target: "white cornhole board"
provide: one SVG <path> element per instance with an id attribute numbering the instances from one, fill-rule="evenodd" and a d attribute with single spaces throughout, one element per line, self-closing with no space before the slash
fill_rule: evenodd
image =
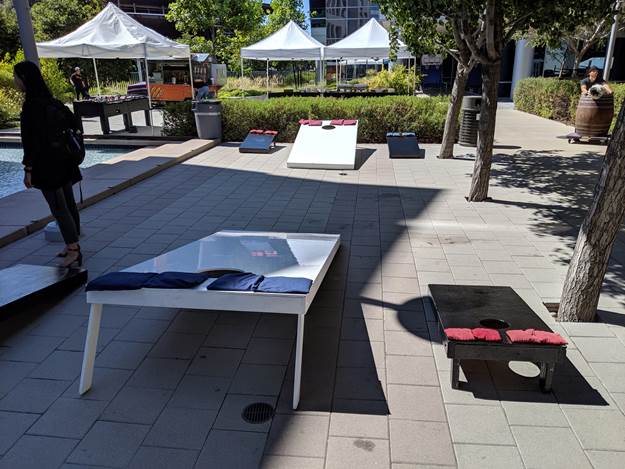
<path id="1" fill-rule="evenodd" d="M 293 398 L 293 409 L 297 408 L 300 391 L 305 316 L 339 247 L 341 235 L 261 232 L 221 231 L 124 270 L 131 272 L 202 272 L 214 270 L 235 270 L 268 276 L 298 277 L 312 279 L 312 286 L 308 294 L 267 293 L 244 291 L 227 291 L 205 290 L 211 279 L 194 288 L 186 289 L 147 289 L 114 291 L 87 291 L 87 301 L 91 306 L 79 390 L 82 395 L 92 386 L 94 365 L 103 305 L 117 305 L 182 308 L 207 310 L 294 314 L 298 315 Z"/>
<path id="2" fill-rule="evenodd" d="M 356 149 L 358 129 L 358 121 L 353 125 L 337 125 L 330 129 L 324 129 L 325 126 L 329 126 L 331 121 L 325 119 L 320 126 L 301 125 L 287 160 L 287 168 L 321 169 L 354 169 L 356 162 Z"/>

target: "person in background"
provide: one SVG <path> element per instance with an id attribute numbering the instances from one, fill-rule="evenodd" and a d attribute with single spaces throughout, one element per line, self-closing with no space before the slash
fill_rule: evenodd
<path id="1" fill-rule="evenodd" d="M 70 81 L 75 90 L 76 94 L 76 99 L 80 100 L 81 96 L 84 99 L 90 99 L 90 96 L 88 92 L 88 88 L 81 74 L 81 70 L 79 67 L 75 67 L 74 72 L 70 77 Z"/>
<path id="2" fill-rule="evenodd" d="M 197 87 L 195 99 L 197 101 L 201 101 L 201 100 L 210 98 L 210 90 L 208 85 L 206 82 L 202 81 L 200 85 Z"/>
<path id="3" fill-rule="evenodd" d="M 605 90 L 607 94 L 612 94 L 612 90 L 607 83 L 603 78 L 601 72 L 595 65 L 589 67 L 588 74 L 584 79 L 580 81 L 581 93 L 583 95 L 587 95 L 591 87 L 595 85 L 602 85 Z"/>
<path id="4" fill-rule="evenodd" d="M 82 256 L 79 243 L 80 225 L 79 212 L 75 201 L 72 185 L 83 179 L 78 166 L 69 161 L 56 158 L 47 133 L 49 125 L 46 121 L 46 115 L 54 99 L 37 65 L 27 60 L 14 65 L 14 81 L 16 88 L 25 94 L 21 115 L 21 139 L 24 152 L 23 161 L 25 175 L 23 184 L 28 188 L 35 187 L 41 191 L 58 225 L 66 245 L 64 250 L 57 256 L 65 258 L 62 267 L 72 267 L 75 263 L 82 266 Z"/>

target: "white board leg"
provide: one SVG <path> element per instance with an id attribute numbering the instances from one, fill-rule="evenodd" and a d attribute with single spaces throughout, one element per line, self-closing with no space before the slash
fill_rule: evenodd
<path id="1" fill-rule="evenodd" d="M 81 395 L 90 389 L 92 384 L 94 368 L 94 364 L 101 320 L 102 308 L 102 304 L 92 304 L 91 307 L 87 333 L 83 357 L 82 369 L 79 387 L 79 392 Z"/>
<path id="2" fill-rule="evenodd" d="M 304 327 L 305 315 L 301 314 L 298 317 L 297 329 L 296 348 L 295 366 L 294 373 L 293 403 L 293 410 L 297 409 L 300 398 L 301 375 L 303 348 L 304 334 Z"/>

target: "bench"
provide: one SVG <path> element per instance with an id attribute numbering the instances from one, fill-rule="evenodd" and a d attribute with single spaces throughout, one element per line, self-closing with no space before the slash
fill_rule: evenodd
<path id="1" fill-rule="evenodd" d="M 563 362 L 566 355 L 566 346 L 528 343 L 511 343 L 504 331 L 532 329 L 552 332 L 548 325 L 534 312 L 512 288 L 499 286 L 439 285 L 429 285 L 436 312 L 448 358 L 452 359 L 451 376 L 452 388 L 457 389 L 459 384 L 459 361 L 464 359 L 502 361 L 524 361 L 536 363 L 540 368 L 539 385 L 544 392 L 550 391 L 556 364 Z M 467 341 L 449 340 L 444 330 L 448 328 L 470 328 L 490 328 L 498 330 L 502 338 L 501 342 Z"/>

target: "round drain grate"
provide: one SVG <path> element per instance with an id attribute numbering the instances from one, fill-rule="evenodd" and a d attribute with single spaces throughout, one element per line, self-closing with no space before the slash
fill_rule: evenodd
<path id="1" fill-rule="evenodd" d="M 266 422 L 272 418 L 274 414 L 274 408 L 270 405 L 266 403 L 259 402 L 251 404 L 244 408 L 242 413 L 242 417 L 247 423 L 256 424 L 260 424 Z"/>

